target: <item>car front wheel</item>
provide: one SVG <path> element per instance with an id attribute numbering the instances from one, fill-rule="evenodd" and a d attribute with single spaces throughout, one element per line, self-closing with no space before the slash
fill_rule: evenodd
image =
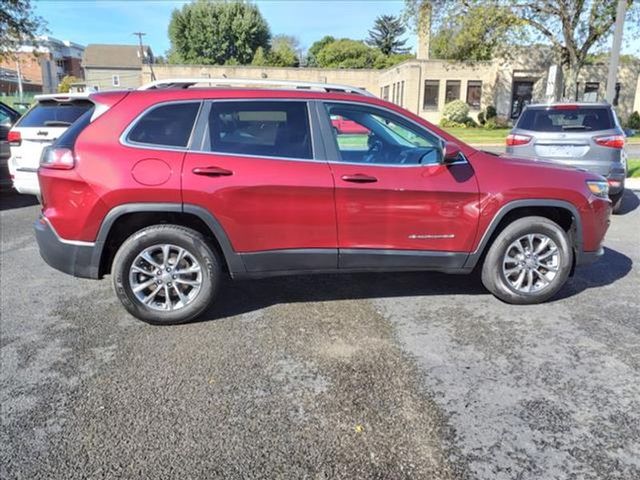
<path id="1" fill-rule="evenodd" d="M 115 256 L 112 267 L 113 283 L 116 294 L 126 309 L 137 318 L 152 324 L 172 324 L 183 323 L 193 319 L 203 312 L 214 298 L 220 281 L 221 271 L 219 257 L 209 245 L 203 235 L 194 230 L 176 225 L 155 225 L 141 230 L 129 237 L 121 246 Z"/>
<path id="2" fill-rule="evenodd" d="M 544 217 L 526 217 L 517 220 L 510 224 L 498 235 L 488 251 L 482 269 L 482 281 L 486 288 L 498 298 L 508 303 L 519 304 L 532 304 L 544 302 L 555 295 L 563 286 L 571 271 L 573 260 L 573 253 L 567 233 L 556 223 Z"/>

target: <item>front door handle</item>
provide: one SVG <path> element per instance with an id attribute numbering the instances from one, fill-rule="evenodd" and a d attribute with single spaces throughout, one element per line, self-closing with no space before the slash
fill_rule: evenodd
<path id="1" fill-rule="evenodd" d="M 234 175 L 232 171 L 220 167 L 214 166 L 209 166 L 207 167 L 199 167 L 193 168 L 192 172 L 197 175 L 201 175 L 214 177 L 225 176 L 229 176 Z"/>
<path id="2" fill-rule="evenodd" d="M 377 178 L 372 176 L 367 175 L 358 173 L 353 175 L 343 175 L 341 178 L 343 181 L 355 183 L 372 183 L 377 182 Z"/>

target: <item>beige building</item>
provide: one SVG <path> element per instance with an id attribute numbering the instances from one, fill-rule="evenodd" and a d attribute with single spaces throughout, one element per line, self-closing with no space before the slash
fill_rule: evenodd
<path id="1" fill-rule="evenodd" d="M 87 87 L 97 90 L 132 89 L 141 86 L 143 64 L 154 61 L 151 50 L 148 46 L 126 45 L 113 45 L 91 44 L 86 47 L 81 64 L 85 73 L 85 83 Z"/>
<path id="2" fill-rule="evenodd" d="M 157 79 L 164 79 L 184 77 L 239 78 L 307 81 L 346 84 L 363 88 L 387 100 L 397 104 L 434 123 L 439 122 L 444 104 L 459 98 L 469 104 L 471 116 L 475 116 L 489 106 L 494 106 L 499 116 L 506 119 L 517 118 L 523 106 L 533 102 L 543 102 L 552 99 L 560 79 L 554 73 L 553 63 L 546 55 L 530 56 L 513 59 L 498 59 L 486 62 L 457 62 L 442 60 L 410 60 L 385 70 L 296 68 L 232 66 L 154 65 L 154 71 Z M 619 115 L 623 120 L 640 107 L 640 63 L 620 65 L 614 103 Z M 564 94 L 567 99 L 582 101 L 603 101 L 606 88 L 607 64 L 584 66 L 575 90 Z M 148 66 L 144 66 L 139 84 L 151 81 L 151 73 Z"/>

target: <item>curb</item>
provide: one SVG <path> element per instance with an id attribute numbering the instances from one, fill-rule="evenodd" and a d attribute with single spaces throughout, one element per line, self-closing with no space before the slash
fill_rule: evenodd
<path id="1" fill-rule="evenodd" d="M 625 189 L 627 189 L 635 191 L 640 191 L 640 178 L 635 177 L 637 178 L 629 178 L 625 179 Z"/>

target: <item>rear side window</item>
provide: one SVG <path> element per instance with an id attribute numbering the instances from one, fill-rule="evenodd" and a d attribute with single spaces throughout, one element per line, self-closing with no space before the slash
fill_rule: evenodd
<path id="1" fill-rule="evenodd" d="M 67 127 L 71 125 L 88 110 L 93 107 L 93 103 L 88 100 L 81 100 L 79 101 L 66 102 L 48 101 L 41 101 L 21 118 L 17 126 L 22 127 Z"/>
<path id="2" fill-rule="evenodd" d="M 602 107 L 574 108 L 561 108 L 541 109 L 528 109 L 523 112 L 517 124 L 517 128 L 534 131 L 545 132 L 590 131 L 608 130 L 616 127 L 610 109 Z"/>
<path id="3" fill-rule="evenodd" d="M 306 159 L 312 159 L 312 147 L 307 106 L 305 102 L 263 101 L 265 102 L 243 101 L 217 102 L 212 103 L 209 119 L 209 149 L 215 152 L 261 156 Z"/>
<path id="4" fill-rule="evenodd" d="M 183 102 L 163 105 L 153 108 L 143 115 L 135 124 L 127 136 L 127 141 L 137 143 L 152 145 L 185 148 L 188 144 L 197 114 L 200 107 L 200 102 Z"/>

